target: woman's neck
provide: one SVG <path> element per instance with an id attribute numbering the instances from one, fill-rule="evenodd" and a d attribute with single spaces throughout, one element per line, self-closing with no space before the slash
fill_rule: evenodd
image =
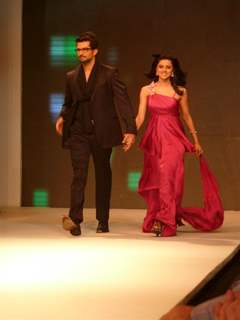
<path id="1" fill-rule="evenodd" d="M 171 83 L 169 79 L 163 80 L 161 80 L 163 79 L 159 80 L 155 83 L 159 86 L 166 87 L 171 86 Z"/>

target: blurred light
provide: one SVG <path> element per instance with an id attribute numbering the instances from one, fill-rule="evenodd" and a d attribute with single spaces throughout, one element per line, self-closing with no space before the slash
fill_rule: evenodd
<path id="1" fill-rule="evenodd" d="M 131 191 L 135 191 L 137 190 L 139 181 L 141 174 L 140 172 L 129 172 L 128 177 L 128 189 Z"/>
<path id="2" fill-rule="evenodd" d="M 47 207 L 48 205 L 48 191 L 44 189 L 35 189 L 33 193 L 33 205 L 36 207 Z"/>
<path id="3" fill-rule="evenodd" d="M 50 40 L 50 45 L 49 52 L 51 64 L 53 66 L 64 66 L 75 65 L 77 62 L 77 58 L 75 49 L 76 47 L 75 43 L 76 37 L 77 36 L 52 36 Z"/>
<path id="4" fill-rule="evenodd" d="M 107 54 L 107 63 L 109 63 L 111 65 L 117 65 L 119 58 L 118 60 L 119 56 L 118 49 L 117 47 L 112 47 L 108 49 Z"/>
<path id="5" fill-rule="evenodd" d="M 49 97 L 49 111 L 51 116 L 52 122 L 56 123 L 55 122 L 59 114 L 63 104 L 64 100 L 64 94 L 62 93 L 51 93 Z"/>

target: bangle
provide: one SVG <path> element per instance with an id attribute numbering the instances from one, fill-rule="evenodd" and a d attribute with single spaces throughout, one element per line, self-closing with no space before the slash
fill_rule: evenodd
<path id="1" fill-rule="evenodd" d="M 197 134 L 199 132 L 195 131 L 190 131 L 190 134 L 194 135 L 192 134 Z"/>

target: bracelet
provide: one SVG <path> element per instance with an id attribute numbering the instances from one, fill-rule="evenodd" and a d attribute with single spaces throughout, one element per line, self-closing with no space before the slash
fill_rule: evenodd
<path id="1" fill-rule="evenodd" d="M 199 132 L 195 131 L 190 131 L 190 134 L 194 135 L 192 134 L 197 134 Z"/>

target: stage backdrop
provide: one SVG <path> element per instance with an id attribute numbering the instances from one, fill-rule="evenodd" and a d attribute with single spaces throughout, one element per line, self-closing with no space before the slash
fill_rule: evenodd
<path id="1" fill-rule="evenodd" d="M 21 54 L 22 40 L 22 0 L 0 0 L 0 37 L 1 41 L 0 48 L 0 95 L 1 99 L 0 106 L 0 212 L 2 207 L 15 206 L 19 206 L 21 202 L 21 97 L 22 87 L 21 83 L 22 73 L 22 58 Z"/>
<path id="2" fill-rule="evenodd" d="M 160 52 L 171 54 L 179 58 L 183 68 L 188 74 L 188 84 L 191 112 L 210 166 L 217 177 L 225 208 L 230 209 L 240 209 L 240 128 L 239 124 L 240 114 L 239 104 L 240 98 L 240 47 L 239 43 L 240 21 L 240 2 L 236 0 L 203 1 L 153 0 L 144 1 L 130 0 L 126 1 L 94 0 L 85 1 L 43 0 L 34 1 L 25 0 L 23 8 L 23 89 L 22 112 L 22 142 L 23 161 L 22 184 L 22 206 L 46 206 L 67 207 L 69 203 L 71 176 L 71 166 L 68 152 L 61 149 L 60 139 L 55 132 L 55 122 L 64 98 L 65 73 L 77 64 L 74 48 L 76 35 L 84 31 L 91 30 L 97 33 L 100 43 L 100 58 L 105 63 L 118 66 L 122 79 L 127 85 L 135 110 L 137 110 L 139 89 L 148 82 L 144 75 L 150 68 L 152 53 Z M 143 163 L 143 156 L 138 146 L 143 130 L 138 135 L 137 144 L 126 154 L 119 148 L 115 148 L 112 157 L 113 182 L 111 207 L 116 208 L 144 208 L 145 204 L 137 194 L 136 190 Z M 201 205 L 201 187 L 198 170 L 198 161 L 192 156 L 186 156 L 186 176 L 184 205 Z M 94 207 L 95 190 L 93 166 L 91 162 L 86 193 L 86 207 Z"/>

